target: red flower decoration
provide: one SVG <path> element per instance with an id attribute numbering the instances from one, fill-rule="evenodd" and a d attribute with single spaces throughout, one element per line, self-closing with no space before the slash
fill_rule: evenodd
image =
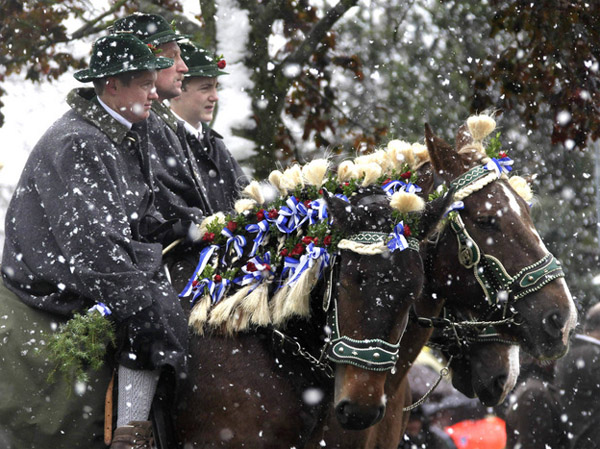
<path id="1" fill-rule="evenodd" d="M 229 221 L 227 224 L 227 229 L 232 232 L 234 232 L 237 228 L 237 223 L 233 221 Z"/>
<path id="2" fill-rule="evenodd" d="M 217 67 L 220 69 L 224 69 L 226 66 L 226 61 L 223 59 L 222 59 L 217 62 Z"/>
<path id="3" fill-rule="evenodd" d="M 258 220 L 264 220 L 265 216 L 265 211 L 266 210 L 262 209 L 258 211 L 256 215 Z"/>
<path id="4" fill-rule="evenodd" d="M 256 265 L 252 262 L 248 262 L 246 266 L 246 270 L 249 272 L 253 272 L 257 271 L 257 269 Z"/>
<path id="5" fill-rule="evenodd" d="M 390 182 L 391 180 L 391 178 L 387 178 L 387 179 L 383 181 L 382 185 L 384 185 Z"/>
<path id="6" fill-rule="evenodd" d="M 281 256 L 285 257 L 288 256 L 288 249 L 285 248 L 280 251 Z"/>
<path id="7" fill-rule="evenodd" d="M 332 238 L 331 235 L 326 235 L 323 240 L 323 244 L 326 246 L 329 246 L 331 243 Z"/>
<path id="8" fill-rule="evenodd" d="M 304 251 L 304 247 L 302 243 L 297 243 L 299 244 L 296 244 L 291 253 L 291 256 L 301 255 Z"/>
<path id="9" fill-rule="evenodd" d="M 302 238 L 302 243 L 306 244 L 307 245 L 313 242 L 314 240 L 314 238 L 309 236 L 306 236 Z"/>
<path id="10" fill-rule="evenodd" d="M 407 172 L 401 174 L 400 177 L 403 179 L 410 179 L 410 178 L 412 175 L 411 171 L 407 171 Z"/>
<path id="11" fill-rule="evenodd" d="M 222 281 L 222 277 L 218 274 L 217 273 L 214 277 L 214 281 L 216 282 L 220 282 Z"/>
<path id="12" fill-rule="evenodd" d="M 147 45 L 149 49 L 153 52 L 154 55 L 156 55 L 162 52 L 162 49 L 159 49 L 154 45 L 150 43 L 147 44 Z"/>
<path id="13" fill-rule="evenodd" d="M 202 240 L 208 242 L 212 242 L 214 239 L 216 234 L 208 232 L 210 233 L 205 233 L 202 238 Z"/>
<path id="14" fill-rule="evenodd" d="M 310 207 L 311 201 L 312 200 L 305 200 L 303 203 L 307 208 Z"/>
<path id="15" fill-rule="evenodd" d="M 499 155 L 500 158 L 503 158 L 508 157 L 506 152 L 500 152 Z"/>
<path id="16" fill-rule="evenodd" d="M 408 225 L 404 225 L 404 230 L 403 235 L 404 233 L 405 237 L 409 237 L 411 235 L 411 231 L 409 226 Z"/>
<path id="17" fill-rule="evenodd" d="M 272 209 L 268 212 L 268 216 L 270 219 L 274 219 L 278 217 L 278 213 L 277 209 Z"/>

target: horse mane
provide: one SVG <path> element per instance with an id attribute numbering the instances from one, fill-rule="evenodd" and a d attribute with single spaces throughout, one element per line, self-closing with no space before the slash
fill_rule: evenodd
<path id="1" fill-rule="evenodd" d="M 422 212 L 426 202 L 416 194 L 420 189 L 416 186 L 417 170 L 431 161 L 425 145 L 392 139 L 386 147 L 341 163 L 334 169 L 329 158 L 316 159 L 304 165 L 295 164 L 284 170 L 273 170 L 265 182 L 252 181 L 242 192 L 242 197 L 234 205 L 235 213 L 218 213 L 205 219 L 196 231 L 207 246 L 202 250 L 200 263 L 181 296 L 194 293 L 194 304 L 189 321 L 193 329 L 201 335 L 206 328 L 231 334 L 257 326 L 283 327 L 291 317 L 310 317 L 310 293 L 328 265 L 330 256 L 340 248 L 361 251 L 368 255 L 370 250 L 347 240 L 348 235 L 357 232 L 352 226 L 339 223 L 333 227 L 327 212 L 328 196 L 338 196 L 352 205 L 369 196 L 379 197 L 396 222 L 403 222 L 407 233 L 411 232 L 411 212 Z M 459 153 L 471 153 L 480 163 L 487 163 L 500 156 L 486 151 L 482 142 L 495 128 L 495 122 L 490 116 L 472 116 L 461 130 Z M 509 181 L 514 190 L 527 201 L 531 200 L 531 190 L 524 178 L 512 176 Z M 380 243 L 372 254 L 385 250 L 385 244 Z M 393 229 L 379 229 L 390 233 Z"/>
<path id="2" fill-rule="evenodd" d="M 199 264 L 181 296 L 194 295 L 194 302 L 188 323 L 199 335 L 208 329 L 229 334 L 246 330 L 253 326 L 283 327 L 291 317 L 310 317 L 310 293 L 329 264 L 329 259 L 339 248 L 359 251 L 346 238 L 360 231 L 348 224 L 352 220 L 339 220 L 333 225 L 327 211 L 328 196 L 344 199 L 349 205 L 358 204 L 363 198 L 372 197 L 379 205 L 364 209 L 387 217 L 385 223 L 403 222 L 405 235 L 419 233 L 413 217 L 424 210 L 425 202 L 416 193 L 414 169 L 400 153 L 388 148 L 346 161 L 332 169 L 330 159 L 316 159 L 304 165 L 295 164 L 283 171 L 274 170 L 265 182 L 252 181 L 242 192 L 242 197 L 234 205 L 235 213 L 218 213 L 206 218 L 195 231 L 195 238 L 204 242 Z M 386 228 L 374 219 L 381 232 L 391 234 L 393 225 Z M 387 249 L 384 243 L 379 243 L 380 252 Z M 417 146 L 415 153 L 422 154 L 422 149 Z"/>

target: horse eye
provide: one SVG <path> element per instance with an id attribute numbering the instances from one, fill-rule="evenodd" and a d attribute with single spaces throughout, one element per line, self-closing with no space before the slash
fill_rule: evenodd
<path id="1" fill-rule="evenodd" d="M 482 228 L 490 230 L 494 230 L 498 229 L 498 221 L 496 217 L 492 216 L 486 216 L 479 216 L 477 219 L 477 225 Z"/>

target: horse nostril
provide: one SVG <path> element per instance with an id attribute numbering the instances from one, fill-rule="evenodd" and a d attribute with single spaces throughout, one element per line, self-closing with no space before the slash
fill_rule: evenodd
<path id="1" fill-rule="evenodd" d="M 502 391 L 503 391 L 509 377 L 505 374 L 496 377 L 494 382 L 494 386 L 497 390 Z"/>
<path id="2" fill-rule="evenodd" d="M 543 325 L 546 332 L 551 336 L 559 339 L 562 335 L 562 330 L 564 326 L 564 321 L 558 312 L 550 312 L 543 320 Z"/>

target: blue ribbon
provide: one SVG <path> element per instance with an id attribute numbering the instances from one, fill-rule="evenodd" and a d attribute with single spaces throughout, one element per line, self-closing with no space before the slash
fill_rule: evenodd
<path id="1" fill-rule="evenodd" d="M 205 289 L 207 289 L 213 305 L 219 302 L 223 297 L 228 287 L 232 282 L 228 279 L 222 278 L 221 281 L 216 282 L 208 278 L 204 278 L 197 283 L 192 289 L 194 293 L 192 300 L 192 307 L 199 296 L 203 295 Z"/>
<path id="2" fill-rule="evenodd" d="M 228 287 L 232 282 L 228 279 L 222 278 L 220 282 L 216 282 L 211 280 L 210 279 L 208 284 L 210 297 L 211 297 L 211 301 L 213 305 L 219 302 L 223 297 Z"/>
<path id="3" fill-rule="evenodd" d="M 311 225 L 317 221 L 322 222 L 326 220 L 328 216 L 327 206 L 325 200 L 319 198 L 311 202 L 309 212 L 310 216 L 309 220 Z"/>
<path id="4" fill-rule="evenodd" d="M 319 276 L 320 276 L 323 270 L 329 263 L 330 256 L 325 248 L 317 247 L 311 242 L 306 248 L 305 253 L 300 257 L 298 265 L 295 268 L 293 273 L 290 277 L 286 284 L 287 285 L 291 286 L 297 282 L 304 271 L 311 267 L 320 259 Z"/>
<path id="5" fill-rule="evenodd" d="M 234 235 L 232 231 L 231 231 L 225 226 L 220 233 L 226 237 L 227 237 L 226 248 L 225 253 L 222 260 L 222 263 L 225 264 L 225 258 L 228 253 L 230 245 L 233 243 L 233 247 L 238 257 L 241 257 L 243 253 L 243 249 L 246 244 L 246 240 L 244 236 L 240 235 Z"/>
<path id="6" fill-rule="evenodd" d="M 284 233 L 289 234 L 297 229 L 306 220 L 307 210 L 303 203 L 298 201 L 293 195 L 286 200 L 286 205 L 281 207 L 281 208 L 278 212 L 278 217 L 276 224 L 279 230 Z"/>
<path id="7" fill-rule="evenodd" d="M 88 309 L 88 313 L 92 313 L 94 311 L 98 311 L 103 316 L 107 316 L 112 314 L 112 312 L 109 308 L 108 306 L 101 302 L 99 302 L 96 304 Z"/>
<path id="8" fill-rule="evenodd" d="M 213 254 L 219 247 L 218 245 L 210 245 L 202 250 L 199 257 L 199 262 L 192 275 L 190 279 L 184 289 L 179 295 L 179 297 L 186 297 L 192 292 L 193 288 L 193 284 L 199 274 L 201 274 L 209 261 Z"/>
<path id="9" fill-rule="evenodd" d="M 512 165 L 515 162 L 508 157 L 504 157 L 499 159 L 495 158 L 491 158 L 491 161 L 487 163 L 484 167 L 487 170 L 496 172 L 498 179 L 504 173 L 509 173 L 512 169 Z"/>
<path id="10" fill-rule="evenodd" d="M 286 275 L 289 271 L 289 276 L 292 276 L 296 270 L 300 263 L 298 259 L 291 257 L 286 256 L 284 260 L 284 266 L 282 272 L 282 280 L 285 279 Z"/>
<path id="11" fill-rule="evenodd" d="M 446 216 L 451 212 L 464 209 L 464 202 L 462 201 L 455 201 L 450 205 L 444 214 L 444 216 Z"/>
<path id="12" fill-rule="evenodd" d="M 403 251 L 404 249 L 408 248 L 408 243 L 404 233 L 405 232 L 403 223 L 402 221 L 396 225 L 393 229 L 392 233 L 390 234 L 391 240 L 387 244 L 388 249 L 393 252 L 397 250 Z"/>
<path id="13" fill-rule="evenodd" d="M 256 268 L 255 272 L 247 269 L 247 265 L 241 268 L 245 275 L 237 278 L 232 281 L 238 285 L 243 286 L 256 283 L 250 291 L 254 290 L 263 280 L 271 276 L 275 270 L 271 265 L 271 261 L 270 252 L 266 252 L 262 258 L 257 256 L 249 260 L 248 263 L 252 263 Z"/>
<path id="14" fill-rule="evenodd" d="M 255 233 L 257 234 L 254 239 L 254 243 L 251 251 L 248 257 L 254 257 L 259 247 L 263 242 L 267 233 L 269 230 L 269 224 L 267 220 L 263 220 L 256 224 L 250 224 L 245 227 L 246 231 L 250 233 Z"/>
<path id="15" fill-rule="evenodd" d="M 393 180 L 381 186 L 382 188 L 388 196 L 391 196 L 398 191 L 405 191 L 408 193 L 417 193 L 423 190 L 417 185 L 410 182 L 406 183 L 402 181 L 398 180 Z"/>

